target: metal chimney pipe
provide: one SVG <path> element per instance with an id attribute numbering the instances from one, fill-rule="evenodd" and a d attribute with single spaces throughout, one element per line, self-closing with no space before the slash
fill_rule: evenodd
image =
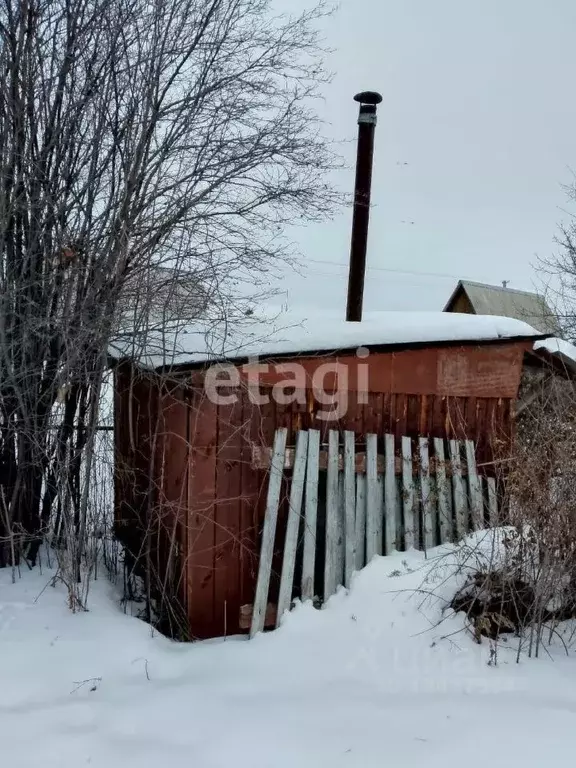
<path id="1" fill-rule="evenodd" d="M 377 121 L 377 106 L 382 100 L 380 93 L 367 91 L 354 95 L 354 100 L 360 104 L 358 120 L 358 141 L 352 230 L 346 318 L 350 322 L 360 322 L 362 318 L 363 297 L 364 289 L 369 218 L 375 128 Z"/>

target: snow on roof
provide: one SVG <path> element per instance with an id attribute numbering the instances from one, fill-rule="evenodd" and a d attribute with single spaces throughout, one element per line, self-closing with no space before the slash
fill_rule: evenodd
<path id="1" fill-rule="evenodd" d="M 576 346 L 569 342 L 556 337 L 537 340 L 534 345 L 534 350 L 544 350 L 558 357 L 564 362 L 573 368 L 576 366 Z"/>
<path id="2" fill-rule="evenodd" d="M 272 316 L 268 313 L 260 317 L 252 316 L 236 322 L 218 322 L 199 324 L 173 332 L 159 333 L 151 330 L 140 343 L 137 338 L 117 341 L 110 349 L 111 356 L 117 359 L 126 358 L 135 359 L 142 365 L 153 368 L 169 365 L 196 364 L 219 360 L 332 351 L 376 346 L 450 342 L 478 342 L 502 339 L 542 337 L 540 333 L 522 321 L 509 318 L 436 312 L 406 312 L 383 311 L 368 313 L 360 324 L 345 322 L 337 312 L 311 313 L 308 317 L 290 312 Z"/>

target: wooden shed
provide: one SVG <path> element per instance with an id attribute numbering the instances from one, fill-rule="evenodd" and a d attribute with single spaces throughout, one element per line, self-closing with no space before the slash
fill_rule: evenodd
<path id="1" fill-rule="evenodd" d="M 402 313 L 380 313 L 377 319 L 355 324 L 331 324 L 324 339 L 315 329 L 277 343 L 270 341 L 232 349 L 224 358 L 227 367 L 215 371 L 213 355 L 181 351 L 167 364 L 159 365 L 155 357 L 138 366 L 116 353 L 115 390 L 115 438 L 116 460 L 115 515 L 117 533 L 136 572 L 144 576 L 148 593 L 157 608 L 163 631 L 182 638 L 209 638 L 241 632 L 241 607 L 254 601 L 267 472 L 261 455 L 271 448 L 276 428 L 287 427 L 289 447 L 300 429 L 352 430 L 360 441 L 368 433 L 475 440 L 479 463 L 489 463 L 496 443 L 506 442 L 511 433 L 514 404 L 520 384 L 524 357 L 543 336 L 523 323 L 514 320 L 433 313 L 415 322 L 413 314 L 401 320 Z M 221 402 L 216 403 L 210 393 L 216 380 Z M 257 365 L 252 356 L 260 351 Z"/>

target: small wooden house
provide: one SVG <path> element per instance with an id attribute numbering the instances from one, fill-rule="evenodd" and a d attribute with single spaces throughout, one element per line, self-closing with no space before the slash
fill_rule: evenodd
<path id="1" fill-rule="evenodd" d="M 559 334 L 558 320 L 542 296 L 535 293 L 513 289 L 503 286 L 497 286 L 464 280 L 460 280 L 457 285 L 444 308 L 444 312 L 483 315 L 491 315 L 518 319 L 545 334 Z"/>
<path id="2" fill-rule="evenodd" d="M 543 335 L 517 320 L 436 313 L 382 313 L 360 323 L 295 326 L 267 339 L 254 333 L 241 343 L 234 338 L 219 355 L 202 350 L 198 335 L 185 333 L 162 359 L 145 351 L 138 365 L 117 351 L 115 373 L 116 531 L 136 572 L 145 576 L 147 594 L 155 601 L 165 632 L 185 638 L 207 638 L 238 633 L 242 629 L 241 608 L 254 600 L 267 473 L 262 457 L 271 447 L 276 428 L 287 427 L 289 448 L 300 429 L 352 430 L 360 441 L 367 434 L 475 440 L 479 464 L 489 463 L 496 443 L 509 439 L 525 358 Z"/>

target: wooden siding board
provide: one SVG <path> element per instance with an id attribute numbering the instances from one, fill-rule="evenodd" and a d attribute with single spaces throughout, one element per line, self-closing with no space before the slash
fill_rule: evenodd
<path id="1" fill-rule="evenodd" d="M 187 512 L 188 496 L 188 472 L 190 464 L 187 415 L 188 407 L 182 388 L 171 393 L 163 395 L 159 401 L 161 417 L 158 422 L 159 431 L 156 442 L 157 470 L 161 476 L 160 484 L 159 517 L 162 521 L 161 544 L 163 550 L 157 571 L 172 582 L 177 593 L 173 596 L 181 605 L 173 605 L 174 619 L 178 623 L 185 621 L 188 596 L 183 572 L 183 565 L 186 560 L 188 540 Z M 187 626 L 179 628 L 186 632 Z M 170 595 L 170 590 L 166 590 L 166 594 Z"/>
<path id="2" fill-rule="evenodd" d="M 190 419 L 191 463 L 189 475 L 188 550 L 188 601 L 191 635 L 200 639 L 217 636 L 217 620 L 214 603 L 214 550 L 215 540 L 214 507 L 216 488 L 217 407 L 200 391 L 194 399 L 190 411 Z"/>
<path id="3" fill-rule="evenodd" d="M 214 513 L 215 528 L 214 573 L 215 627 L 220 635 L 236 634 L 239 630 L 239 620 L 241 603 L 241 574 L 240 570 L 241 558 L 240 551 L 242 534 L 240 518 L 241 514 L 242 452 L 242 403 L 238 402 L 219 405 L 217 411 L 217 434 L 216 483 Z M 222 389 L 219 394 L 226 395 L 226 391 Z"/>
<path id="4" fill-rule="evenodd" d="M 264 473 L 255 471 L 251 465 L 252 445 L 259 443 L 259 413 L 256 405 L 245 394 L 242 400 L 242 425 L 243 431 L 242 440 L 241 463 L 240 539 L 240 548 L 239 553 L 240 565 L 241 605 L 253 602 L 256 585 L 258 558 L 258 507 L 260 494 L 263 493 Z"/>
<path id="5" fill-rule="evenodd" d="M 444 436 L 444 415 L 443 408 L 444 398 L 440 395 L 434 395 L 432 399 L 431 413 L 430 436 L 436 438 Z"/>
<path id="6" fill-rule="evenodd" d="M 406 393 L 398 393 L 395 397 L 396 402 L 395 405 L 395 409 L 396 417 L 395 424 L 391 425 L 391 430 L 394 434 L 396 439 L 400 440 L 403 436 L 407 434 L 407 409 L 408 405 Z"/>
<path id="7" fill-rule="evenodd" d="M 500 343 L 482 344 L 466 343 L 447 346 L 431 346 L 393 351 L 373 351 L 367 360 L 357 358 L 354 353 L 348 352 L 335 355 L 321 355 L 317 357 L 294 356 L 305 373 L 307 386 L 311 386 L 312 378 L 318 367 L 327 363 L 345 363 L 348 369 L 348 391 L 357 391 L 358 381 L 358 365 L 369 365 L 369 393 L 438 394 L 483 397 L 496 396 L 515 398 L 518 390 L 524 352 L 530 348 L 530 342 L 516 341 L 511 340 Z M 285 380 L 286 374 L 270 366 L 269 372 L 261 375 L 261 382 L 269 386 Z M 245 374 L 240 366 L 241 377 Z"/>

